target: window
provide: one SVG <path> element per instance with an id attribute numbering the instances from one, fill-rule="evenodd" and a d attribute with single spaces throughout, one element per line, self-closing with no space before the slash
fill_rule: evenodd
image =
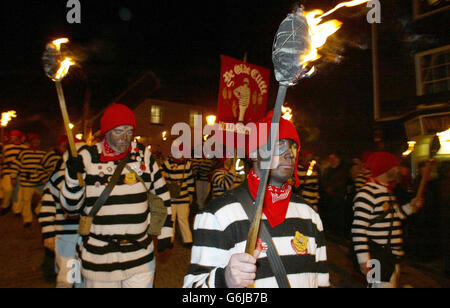
<path id="1" fill-rule="evenodd" d="M 417 19 L 425 17 L 445 10 L 450 9 L 450 1 L 448 0 L 413 0 L 413 7 L 414 19 Z"/>
<path id="2" fill-rule="evenodd" d="M 450 45 L 448 45 L 443 47 L 423 52 L 416 54 L 415 59 L 416 71 L 417 93 L 418 96 L 443 92 L 450 90 Z"/>
<path id="3" fill-rule="evenodd" d="M 162 107 L 158 105 L 152 105 L 151 108 L 151 123 L 154 124 L 162 124 Z"/>

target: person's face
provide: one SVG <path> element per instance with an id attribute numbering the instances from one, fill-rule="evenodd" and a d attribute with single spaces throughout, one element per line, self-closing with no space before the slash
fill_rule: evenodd
<path id="1" fill-rule="evenodd" d="M 13 144 L 17 144 L 21 143 L 21 141 L 19 137 L 15 136 L 11 136 L 10 138 L 10 142 Z"/>
<path id="2" fill-rule="evenodd" d="M 39 138 L 33 138 L 35 139 L 31 140 L 30 144 L 32 148 L 39 148 L 41 141 Z"/>
<path id="3" fill-rule="evenodd" d="M 339 157 L 337 155 L 333 154 L 329 155 L 329 161 L 332 167 L 335 167 L 339 165 L 340 161 Z"/>
<path id="4" fill-rule="evenodd" d="M 133 126 L 127 125 L 123 125 L 115 128 L 110 131 L 106 134 L 106 138 L 109 145 L 116 151 L 120 153 L 126 152 L 129 148 L 133 139 L 134 135 L 134 130 Z"/>
<path id="5" fill-rule="evenodd" d="M 297 152 L 297 144 L 291 140 L 285 139 L 279 141 L 275 144 L 274 155 L 270 171 L 269 183 L 275 186 L 280 187 L 285 183 L 293 176 L 294 172 L 296 158 Z M 262 161 L 259 161 L 259 168 L 261 168 Z"/>
<path id="6" fill-rule="evenodd" d="M 387 170 L 386 176 L 388 181 L 391 182 L 397 181 L 399 173 L 399 167 L 393 167 L 395 168 L 391 168 L 388 172 Z"/>
<path id="7" fill-rule="evenodd" d="M 67 142 L 61 142 L 58 147 L 58 148 L 61 153 L 65 153 L 67 149 Z"/>

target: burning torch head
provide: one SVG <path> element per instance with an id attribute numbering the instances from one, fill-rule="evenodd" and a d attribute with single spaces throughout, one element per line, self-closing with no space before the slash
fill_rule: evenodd
<path id="1" fill-rule="evenodd" d="M 276 35 L 273 47 L 273 53 L 272 55 L 276 79 L 281 85 L 292 86 L 296 84 L 309 70 L 301 64 L 299 60 L 302 55 L 306 54 L 310 50 L 311 38 L 309 33 L 308 24 L 303 12 L 303 8 L 297 8 L 294 13 L 289 14 L 285 20 L 281 24 Z"/>
<path id="2" fill-rule="evenodd" d="M 47 76 L 54 81 L 60 80 L 65 77 L 67 73 L 70 66 L 74 64 L 71 60 L 69 50 L 66 48 L 62 48 L 62 44 L 69 43 L 68 39 L 59 39 L 54 41 L 47 44 L 42 58 L 44 71 Z"/>

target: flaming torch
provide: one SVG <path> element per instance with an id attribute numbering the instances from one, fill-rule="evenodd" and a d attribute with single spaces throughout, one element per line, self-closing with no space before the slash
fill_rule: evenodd
<path id="1" fill-rule="evenodd" d="M 72 58 L 64 56 L 60 45 L 69 43 L 68 38 L 61 38 L 50 42 L 52 43 L 47 44 L 43 57 L 44 70 L 46 74 L 55 84 L 62 115 L 67 136 L 68 137 L 70 150 L 72 157 L 77 157 L 77 152 L 71 128 L 70 127 L 70 122 L 67 110 L 66 103 L 62 86 L 62 80 L 68 73 L 71 66 L 76 64 L 72 59 Z M 84 181 L 82 176 L 79 172 L 77 175 L 80 185 L 80 186 L 84 186 Z"/>
<path id="2" fill-rule="evenodd" d="M 1 131 L 0 142 L 3 146 L 4 140 L 4 129 L 8 124 L 12 118 L 17 118 L 16 111 L 12 110 L 13 111 L 3 112 L 1 115 Z"/>
<path id="3" fill-rule="evenodd" d="M 268 160 L 270 163 L 266 165 L 271 167 L 274 152 L 276 137 L 278 135 L 278 128 L 281 115 L 281 108 L 285 99 L 288 87 L 294 86 L 302 79 L 306 77 L 311 77 L 317 70 L 310 64 L 321 57 L 317 50 L 326 43 L 328 37 L 337 31 L 343 23 L 336 20 L 329 21 L 322 23 L 322 18 L 330 14 L 343 6 L 355 6 L 370 1 L 368 0 L 346 2 L 339 4 L 332 10 L 324 14 L 321 10 L 315 10 L 311 12 L 304 12 L 302 8 L 297 8 L 294 13 L 289 14 L 281 24 L 279 28 L 274 41 L 272 58 L 274 66 L 275 76 L 280 85 L 278 92 L 273 115 L 271 129 L 269 133 L 268 143 L 270 155 Z M 269 168 L 262 168 L 260 178 L 261 178 L 255 203 L 256 206 L 255 213 L 248 235 L 245 252 L 253 256 L 260 229 L 260 225 L 265 194 L 269 173 Z M 290 288 L 289 283 L 286 279 L 279 287 Z M 274 132 L 276 136 L 272 136 Z"/>

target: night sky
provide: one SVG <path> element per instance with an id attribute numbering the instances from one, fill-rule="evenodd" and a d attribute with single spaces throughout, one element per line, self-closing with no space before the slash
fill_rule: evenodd
<path id="1" fill-rule="evenodd" d="M 272 69 L 271 50 L 273 39 L 280 23 L 290 11 L 295 2 L 283 0 L 257 1 L 157 1 L 81 0 L 81 24 L 68 24 L 66 20 L 66 0 L 18 1 L 2 1 L 0 27 L 2 31 L 0 50 L 3 61 L 1 69 L 1 111 L 17 109 L 19 117 L 10 126 L 45 134 L 50 130 L 62 130 L 55 88 L 43 72 L 41 58 L 46 43 L 58 37 L 70 37 L 72 50 L 79 58 L 80 66 L 72 69 L 64 84 L 71 118 L 81 117 L 84 91 L 88 86 L 92 93 L 91 106 L 94 113 L 103 108 L 146 71 L 152 70 L 161 82 L 161 88 L 150 95 L 156 98 L 205 105 L 216 111 L 221 54 L 242 59 L 247 52 L 249 62 Z M 333 17 L 343 21 L 344 25 L 327 47 L 327 51 L 341 56 L 339 63 L 323 61 L 318 62 L 319 73 L 310 80 L 305 80 L 288 91 L 287 102 L 293 108 L 303 147 L 322 155 L 337 148 L 348 155 L 358 155 L 371 145 L 373 124 L 372 81 L 370 26 L 366 21 L 366 8 L 362 7 L 338 11 Z M 410 84 L 412 76 L 395 75 L 395 71 L 388 68 L 382 72 L 382 95 L 414 95 L 414 84 Z M 389 68 L 392 63 L 408 67 L 410 62 L 399 63 L 399 54 L 404 54 L 401 48 L 391 51 L 396 42 L 398 31 L 382 37 L 380 51 L 380 66 Z M 410 13 L 410 7 L 403 3 L 411 1 L 394 1 L 390 8 L 382 7 L 389 12 L 380 27 L 381 32 L 391 27 L 394 21 Z M 340 1 L 315 1 L 302 1 L 308 9 L 330 9 Z M 272 77 L 268 106 L 273 106 L 278 85 Z M 393 90 L 391 86 L 393 80 L 400 85 Z M 325 58 L 334 62 L 335 57 Z"/>

